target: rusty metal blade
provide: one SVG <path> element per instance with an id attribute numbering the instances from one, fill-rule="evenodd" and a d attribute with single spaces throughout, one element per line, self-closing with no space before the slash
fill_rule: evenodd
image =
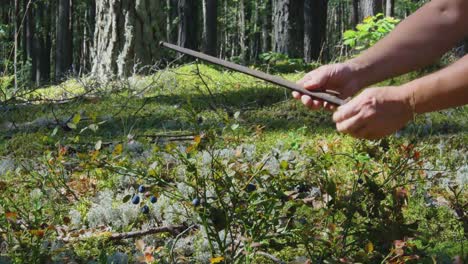
<path id="1" fill-rule="evenodd" d="M 221 59 L 198 52 L 185 48 L 172 44 L 164 42 L 160 42 L 161 46 L 196 58 L 217 65 L 239 72 L 249 75 L 280 86 L 299 93 L 311 96 L 313 98 L 319 99 L 330 103 L 339 106 L 343 105 L 346 101 L 334 95 L 328 93 L 320 92 L 315 92 L 304 89 L 303 87 L 295 83 L 276 76 L 272 75 L 256 70 Z"/>

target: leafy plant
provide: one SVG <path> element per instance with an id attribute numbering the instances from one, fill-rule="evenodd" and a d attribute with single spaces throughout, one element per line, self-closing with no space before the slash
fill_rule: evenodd
<path id="1" fill-rule="evenodd" d="M 364 19 L 362 23 L 357 25 L 355 30 L 348 30 L 344 32 L 343 37 L 343 44 L 357 51 L 360 51 L 368 48 L 372 46 L 381 39 L 394 29 L 396 25 L 400 22 L 400 20 L 392 17 L 386 17 L 382 14 L 377 14 L 377 15 L 368 17 Z"/>

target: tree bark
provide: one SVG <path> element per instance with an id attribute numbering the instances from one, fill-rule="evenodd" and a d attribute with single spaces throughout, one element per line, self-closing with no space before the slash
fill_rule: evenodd
<path id="1" fill-rule="evenodd" d="M 281 53 L 293 57 L 303 57 L 303 43 L 304 21 L 304 14 L 303 12 L 304 0 L 275 0 L 273 6 L 273 47 L 275 52 Z"/>
<path id="2" fill-rule="evenodd" d="M 386 10 L 385 15 L 386 13 L 386 16 L 392 17 L 394 16 L 395 6 L 395 0 L 386 0 L 386 4 L 385 6 Z"/>
<path id="3" fill-rule="evenodd" d="M 96 3 L 96 26 L 94 36 L 93 60 L 92 74 L 104 80 L 117 76 L 122 77 L 128 76 L 135 72 L 136 68 L 151 65 L 159 58 L 160 52 L 160 48 L 158 44 L 161 34 L 160 26 L 164 17 L 158 14 L 162 7 L 161 1 L 136 0 L 98 0 Z"/>
<path id="4" fill-rule="evenodd" d="M 273 48 L 275 52 L 285 54 L 289 54 L 289 41 L 290 33 L 289 22 L 290 18 L 289 7 L 289 0 L 274 0 L 273 5 Z"/>
<path id="5" fill-rule="evenodd" d="M 19 43 L 19 37 L 20 19 L 19 14 L 20 16 L 20 9 L 19 0 L 15 0 L 14 3 L 14 19 L 15 17 L 14 24 L 14 79 L 15 93 L 18 89 L 18 64 L 17 66 L 18 60 L 17 62 Z"/>
<path id="6" fill-rule="evenodd" d="M 304 7 L 304 60 L 308 63 L 318 59 L 322 50 L 322 48 L 326 38 L 326 33 L 328 4 L 328 0 L 305 0 Z"/>
<path id="7" fill-rule="evenodd" d="M 37 6 L 36 20 L 38 24 L 38 28 L 42 28 L 43 32 L 35 34 L 34 37 L 34 42 L 33 49 L 37 63 L 35 76 L 35 80 L 36 86 L 40 86 L 50 81 L 51 55 L 52 44 L 51 31 L 51 19 L 47 14 L 51 14 L 51 4 L 43 1 L 38 1 Z"/>
<path id="8" fill-rule="evenodd" d="M 260 42 L 261 37 L 260 24 L 261 22 L 259 12 L 261 2 L 257 1 L 253 1 L 252 6 L 252 11 L 253 13 L 251 19 L 251 23 L 252 31 L 251 35 L 249 48 L 250 52 L 250 61 L 256 61 L 261 51 Z"/>
<path id="9" fill-rule="evenodd" d="M 271 43 L 271 38 L 270 34 L 271 30 L 271 20 L 272 22 L 271 12 L 269 12 L 272 8 L 271 4 L 271 0 L 261 0 L 262 6 L 262 12 L 261 16 L 262 21 L 261 46 L 261 51 L 264 52 L 270 51 Z"/>
<path id="10" fill-rule="evenodd" d="M 210 55 L 215 56 L 217 55 L 217 17 L 218 19 L 217 10 L 217 0 L 203 0 L 203 9 L 204 13 L 203 22 L 203 48 L 204 52 Z"/>
<path id="11" fill-rule="evenodd" d="M 238 26 L 239 24 L 238 31 L 239 38 L 240 52 L 240 57 L 243 62 L 245 62 L 247 57 L 246 36 L 246 28 L 245 15 L 246 17 L 245 10 L 245 4 L 244 0 L 239 0 L 238 3 L 238 22 L 239 20 Z"/>
<path id="12" fill-rule="evenodd" d="M 381 0 L 360 0 L 359 3 L 359 21 L 361 21 L 365 18 L 370 16 L 374 16 L 377 14 L 382 12 L 382 4 Z"/>
<path id="13" fill-rule="evenodd" d="M 179 17 L 178 36 L 178 45 L 186 48 L 193 49 L 198 49 L 198 30 L 197 1 L 191 0 L 178 0 L 178 13 Z"/>
<path id="14" fill-rule="evenodd" d="M 61 81 L 65 76 L 71 69 L 73 58 L 71 47 L 72 36 L 71 35 L 70 21 L 71 17 L 70 12 L 70 0 L 58 0 L 58 4 L 57 8 L 58 14 L 56 22 L 56 46 L 55 69 L 55 81 Z"/>

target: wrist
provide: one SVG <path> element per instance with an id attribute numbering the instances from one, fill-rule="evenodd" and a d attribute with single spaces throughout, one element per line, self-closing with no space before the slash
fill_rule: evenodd
<path id="1" fill-rule="evenodd" d="M 345 62 L 345 63 L 349 68 L 353 74 L 353 77 L 354 81 L 360 89 L 364 88 L 372 84 L 374 84 L 373 83 L 370 77 L 372 76 L 370 70 L 371 67 L 366 62 L 361 60 L 358 58 L 354 58 Z"/>

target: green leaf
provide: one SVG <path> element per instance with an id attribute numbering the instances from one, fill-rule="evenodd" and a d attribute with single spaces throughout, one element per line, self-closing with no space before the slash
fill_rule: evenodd
<path id="1" fill-rule="evenodd" d="M 239 128 L 239 124 L 233 124 L 231 127 L 232 130 L 234 131 Z"/>
<path id="2" fill-rule="evenodd" d="M 123 203 L 125 203 L 129 201 L 131 197 L 130 193 L 129 195 L 126 195 L 122 200 Z"/>
<path id="3" fill-rule="evenodd" d="M 81 115 L 77 113 L 77 114 L 74 115 L 71 122 L 75 124 L 78 124 L 79 123 L 81 119 Z"/>
<path id="4" fill-rule="evenodd" d="M 77 127 L 78 126 L 74 123 L 70 122 L 68 124 L 67 122 L 67 127 L 69 127 L 71 129 L 76 129 Z"/>
<path id="5" fill-rule="evenodd" d="M 352 30 L 348 30 L 343 33 L 343 38 L 346 39 L 354 38 L 356 35 L 356 31 Z"/>
<path id="6" fill-rule="evenodd" d="M 51 135 L 52 137 L 56 135 L 58 131 L 58 127 L 59 129 L 58 125 L 57 127 L 55 127 Z"/>

